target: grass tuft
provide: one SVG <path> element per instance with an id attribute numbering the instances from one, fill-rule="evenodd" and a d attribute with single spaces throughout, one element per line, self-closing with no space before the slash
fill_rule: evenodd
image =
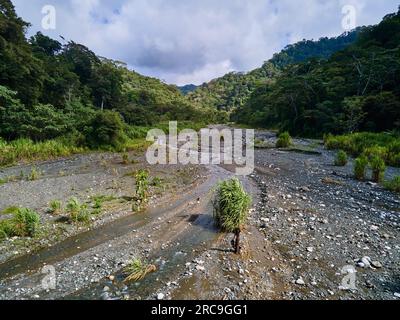
<path id="1" fill-rule="evenodd" d="M 393 180 L 385 182 L 385 188 L 390 191 L 400 193 L 400 176 L 398 176 L 393 179 Z"/>
<path id="2" fill-rule="evenodd" d="M 58 215 L 62 214 L 62 205 L 61 201 L 55 200 L 54 200 L 50 202 L 49 207 L 50 207 L 48 211 L 50 213 L 54 215 Z"/>
<path id="3" fill-rule="evenodd" d="M 276 147 L 279 148 L 289 148 L 292 144 L 292 139 L 289 133 L 290 132 L 284 132 L 279 135 L 278 140 L 276 144 Z"/>
<path id="4" fill-rule="evenodd" d="M 342 167 L 346 166 L 348 162 L 348 157 L 346 152 L 342 150 L 341 150 L 337 153 L 335 161 L 335 166 Z"/>
<path id="5" fill-rule="evenodd" d="M 147 275 L 157 270 L 156 266 L 144 263 L 141 259 L 136 259 L 132 261 L 131 261 L 127 267 L 123 270 L 128 274 L 129 274 L 128 277 L 123 281 L 127 283 L 131 282 L 135 282 L 143 280 Z"/>
<path id="6" fill-rule="evenodd" d="M 360 156 L 355 160 L 354 169 L 354 174 L 356 179 L 360 181 L 364 181 L 366 178 L 366 172 L 368 164 L 368 158 L 364 156 Z"/>
<path id="7" fill-rule="evenodd" d="M 4 220 L 0 222 L 0 239 L 3 239 L 13 237 L 34 237 L 36 234 L 39 227 L 40 220 L 40 216 L 35 212 L 29 209 L 25 208 L 19 208 L 13 213 L 14 215 L 12 219 Z"/>

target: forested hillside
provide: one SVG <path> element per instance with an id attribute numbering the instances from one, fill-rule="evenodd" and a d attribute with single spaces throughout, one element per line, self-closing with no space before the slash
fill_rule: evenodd
<path id="1" fill-rule="evenodd" d="M 269 61 L 265 62 L 263 66 L 248 73 L 231 73 L 203 85 L 193 92 L 189 94 L 189 99 L 197 103 L 222 110 L 231 111 L 245 104 L 253 91 L 260 85 L 266 84 L 270 84 L 273 79 L 280 74 L 281 70 L 290 64 L 304 61 L 310 58 L 327 59 L 334 53 L 347 47 L 355 41 L 361 28 L 334 38 L 322 38 L 317 41 L 304 40 L 293 45 L 289 45 L 279 53 L 275 54 Z"/>
<path id="2" fill-rule="evenodd" d="M 357 41 L 349 47 L 335 54 L 327 60 L 310 59 L 303 62 L 290 65 L 279 75 L 273 83 L 261 85 L 254 91 L 247 103 L 236 111 L 233 117 L 236 121 L 257 126 L 268 127 L 273 127 L 299 135 L 312 136 L 320 136 L 325 133 L 349 133 L 362 130 L 379 132 L 389 130 L 398 130 L 400 125 L 400 12 L 389 15 L 378 25 L 364 29 L 360 34 Z"/>
<path id="3" fill-rule="evenodd" d="M 218 111 L 198 107 L 184 97 L 176 86 L 167 85 L 156 79 L 145 77 L 127 69 L 124 63 L 110 60 L 98 56 L 88 48 L 72 41 L 57 41 L 39 33 L 29 39 L 25 36 L 29 24 L 18 17 L 11 0 L 0 0 L 0 137 L 8 141 L 20 138 L 29 138 L 36 141 L 68 136 L 68 140 L 80 145 L 91 146 L 115 144 L 120 139 L 128 125 L 153 125 L 165 120 L 187 120 L 218 121 Z M 99 137 L 95 143 L 93 136 Z"/>

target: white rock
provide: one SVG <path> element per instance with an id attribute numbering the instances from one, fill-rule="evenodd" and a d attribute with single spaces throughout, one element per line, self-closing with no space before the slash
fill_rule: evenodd
<path id="1" fill-rule="evenodd" d="M 205 267 L 203 266 L 197 265 L 196 268 L 197 272 L 198 271 L 204 272 L 205 271 Z"/>
<path id="2" fill-rule="evenodd" d="M 303 278 L 300 277 L 299 279 L 294 282 L 298 285 L 305 285 L 305 283 L 303 279 Z"/>
<path id="3" fill-rule="evenodd" d="M 157 296 L 157 300 L 164 300 L 165 296 L 163 293 L 159 293 Z"/>

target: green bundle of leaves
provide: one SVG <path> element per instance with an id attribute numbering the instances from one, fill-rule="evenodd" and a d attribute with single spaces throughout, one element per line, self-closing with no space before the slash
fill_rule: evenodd
<path id="1" fill-rule="evenodd" d="M 215 204 L 215 210 L 214 217 L 219 227 L 226 232 L 235 232 L 243 226 L 247 219 L 250 206 L 252 201 L 251 197 L 244 189 L 240 181 L 236 178 L 222 182 L 218 186 Z"/>
<path id="2" fill-rule="evenodd" d="M 40 216 L 35 212 L 29 209 L 25 208 L 17 208 L 13 214 L 13 219 L 4 220 L 0 222 L 0 239 L 12 237 L 34 237 L 38 229 L 40 221 Z"/>
<path id="3" fill-rule="evenodd" d="M 291 146 L 292 144 L 292 139 L 289 133 L 290 132 L 285 132 L 281 134 L 280 134 L 277 142 L 276 145 L 277 148 L 287 148 Z"/>
<path id="4" fill-rule="evenodd" d="M 385 182 L 385 188 L 391 191 L 395 192 L 400 193 L 400 176 L 396 176 L 393 180 Z"/>
<path id="5" fill-rule="evenodd" d="M 80 204 L 79 200 L 77 198 L 73 197 L 68 202 L 66 206 L 66 210 L 68 214 L 69 214 L 72 221 L 76 223 L 80 222 L 84 222 L 88 223 L 90 220 L 90 214 L 87 209 L 87 206 L 85 205 Z"/>
<path id="6" fill-rule="evenodd" d="M 360 156 L 355 160 L 354 169 L 354 174 L 356 179 L 361 181 L 365 180 L 366 176 L 366 172 L 368 165 L 368 158 L 364 156 Z"/>
<path id="7" fill-rule="evenodd" d="M 62 205 L 61 201 L 57 200 L 54 200 L 50 202 L 50 207 L 48 211 L 52 214 L 57 215 L 61 214 L 62 212 Z"/>
<path id="8" fill-rule="evenodd" d="M 336 166 L 340 166 L 342 167 L 347 165 L 348 161 L 348 157 L 346 152 L 342 150 L 340 150 L 337 154 L 336 156 L 335 163 Z"/>
<path id="9" fill-rule="evenodd" d="M 149 181 L 149 171 L 147 170 L 139 170 L 135 175 L 136 194 L 139 200 L 143 202 L 146 202 L 148 197 Z"/>
<path id="10" fill-rule="evenodd" d="M 371 160 L 370 159 L 370 163 L 372 170 L 372 179 L 373 181 L 378 183 L 383 181 L 385 173 L 386 167 L 385 162 L 381 157 L 377 156 L 373 156 Z"/>
<path id="11" fill-rule="evenodd" d="M 17 211 L 12 221 L 14 226 L 16 235 L 23 237 L 26 236 L 30 237 L 34 237 L 38 228 L 40 222 L 40 218 L 38 214 L 30 209 L 22 208 Z"/>

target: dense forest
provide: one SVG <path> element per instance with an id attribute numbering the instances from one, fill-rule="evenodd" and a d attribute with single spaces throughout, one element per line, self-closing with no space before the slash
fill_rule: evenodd
<path id="1" fill-rule="evenodd" d="M 400 12 L 389 15 L 377 26 L 359 28 L 335 38 L 322 38 L 317 41 L 302 41 L 287 47 L 259 68 L 248 73 L 230 73 L 197 88 L 191 85 L 180 88 L 166 84 L 157 79 L 146 77 L 128 69 L 124 63 L 100 57 L 83 45 L 62 39 L 58 41 L 39 33 L 28 39 L 25 34 L 30 25 L 17 16 L 11 0 L 0 0 L 0 140 L 8 141 L 23 138 L 39 141 L 63 138 L 77 146 L 93 148 L 118 145 L 125 137 L 135 137 L 134 126 L 153 126 L 168 120 L 191 121 L 206 123 L 227 122 L 229 113 L 233 121 L 259 127 L 275 128 L 304 136 L 321 136 L 326 133 L 338 134 L 359 131 L 377 131 L 398 130 L 400 126 L 400 58 L 399 54 L 400 32 Z"/>
<path id="2" fill-rule="evenodd" d="M 156 79 L 142 76 L 135 72 L 128 70 L 125 64 L 98 56 L 88 48 L 80 44 L 62 39 L 62 43 L 39 33 L 29 39 L 25 36 L 30 25 L 17 16 L 11 0 L 0 0 L 0 137 L 8 141 L 20 138 L 28 138 L 37 141 L 67 136 L 69 141 L 73 141 L 77 144 L 92 147 L 113 145 L 124 136 L 124 132 L 131 132 L 127 125 L 154 125 L 166 120 L 201 120 L 205 122 L 221 121 L 220 113 L 214 109 L 201 108 L 186 98 L 176 86 L 165 84 Z"/>
<path id="3" fill-rule="evenodd" d="M 292 45 L 288 45 L 285 49 L 273 56 L 273 58 L 263 64 L 263 66 L 248 73 L 230 73 L 222 77 L 202 85 L 193 92 L 189 93 L 189 99 L 197 103 L 220 110 L 231 111 L 243 106 L 247 101 L 254 90 L 261 85 L 269 85 L 273 79 L 277 77 L 285 67 L 291 64 L 305 61 L 310 58 L 327 59 L 334 53 L 343 49 L 353 44 L 362 28 L 359 28 L 353 31 L 334 38 L 322 38 L 317 41 L 305 40 Z"/>
<path id="4" fill-rule="evenodd" d="M 289 64 L 274 80 L 269 83 L 258 86 L 249 99 L 244 105 L 234 111 L 232 116 L 235 121 L 262 127 L 272 127 L 298 135 L 309 136 L 321 136 L 326 133 L 340 134 L 358 131 L 366 131 L 377 132 L 399 130 L 400 126 L 400 12 L 387 15 L 379 25 L 362 29 L 359 34 L 355 43 L 325 59 L 311 58 L 298 63 Z"/>

